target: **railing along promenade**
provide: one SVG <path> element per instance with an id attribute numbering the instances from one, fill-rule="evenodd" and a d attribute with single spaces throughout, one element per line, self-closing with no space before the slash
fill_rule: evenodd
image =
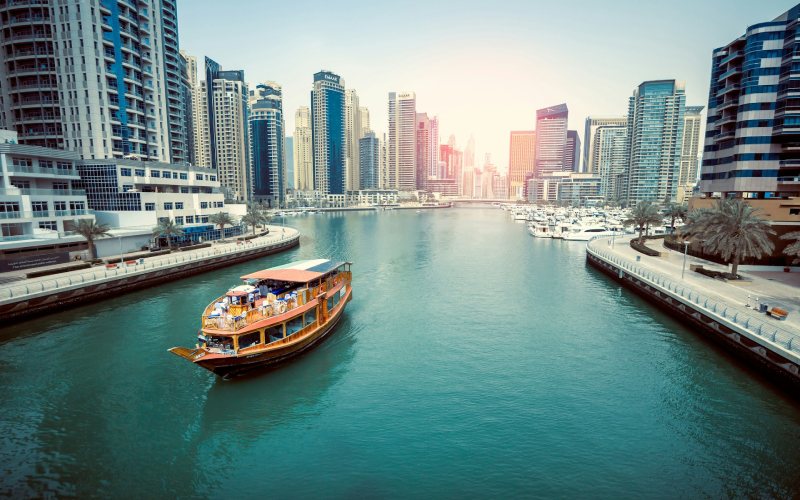
<path id="1" fill-rule="evenodd" d="M 115 278 L 136 275 L 194 262 L 200 262 L 208 259 L 260 249 L 266 250 L 283 246 L 289 241 L 299 238 L 299 232 L 292 230 L 284 234 L 280 234 L 277 240 L 270 236 L 244 241 L 239 244 L 230 243 L 221 245 L 215 245 L 206 249 L 197 250 L 144 259 L 142 263 L 138 261 L 134 264 L 128 265 L 121 263 L 115 268 L 111 269 L 98 266 L 87 269 L 82 272 L 72 271 L 61 277 L 49 277 L 38 279 L 28 279 L 23 282 L 11 282 L 0 287 L 0 302 L 11 300 L 17 301 L 38 295 L 43 292 L 56 291 L 70 287 L 87 285 Z"/>
<path id="2" fill-rule="evenodd" d="M 587 243 L 587 250 L 590 254 L 619 268 L 656 289 L 660 289 L 678 297 L 709 317 L 721 319 L 721 323 L 730 322 L 753 336 L 777 347 L 791 355 L 796 361 L 800 360 L 800 335 L 795 331 L 791 331 L 776 324 L 777 320 L 766 322 L 764 318 L 752 315 L 752 310 L 736 305 L 732 305 L 718 298 L 712 298 L 691 288 L 683 282 L 671 278 L 661 273 L 653 271 L 603 248 L 602 243 L 611 237 L 595 237 Z"/>

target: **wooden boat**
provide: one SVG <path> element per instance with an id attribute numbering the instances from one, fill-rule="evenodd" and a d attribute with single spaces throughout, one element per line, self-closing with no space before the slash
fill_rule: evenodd
<path id="1" fill-rule="evenodd" d="M 258 367 L 278 364 L 311 349 L 330 334 L 342 316 L 346 305 L 352 299 L 350 263 L 325 260 L 306 260 L 255 272 L 241 277 L 245 284 L 233 288 L 207 306 L 202 314 L 201 327 L 195 348 L 174 347 L 169 351 L 221 376 L 227 376 Z"/>

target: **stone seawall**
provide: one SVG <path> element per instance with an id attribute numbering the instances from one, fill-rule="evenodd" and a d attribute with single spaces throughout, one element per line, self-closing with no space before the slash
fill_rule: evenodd
<path id="1" fill-rule="evenodd" d="M 87 273 L 75 273 L 62 277 L 54 276 L 28 284 L 12 284 L 1 291 L 6 293 L 0 299 L 0 316 L 7 322 L 16 322 L 72 307 L 98 301 L 165 282 L 172 281 L 287 250 L 299 245 L 299 232 L 293 230 L 294 234 L 274 242 L 242 244 L 240 248 L 220 250 L 213 247 L 193 255 L 170 254 L 163 262 L 118 268 L 111 270 L 93 268 Z"/>
<path id="2" fill-rule="evenodd" d="M 698 293 L 686 286 L 644 269 L 637 268 L 635 263 L 626 261 L 610 254 L 606 255 L 592 247 L 591 242 L 587 247 L 587 262 L 620 283 L 633 290 L 651 302 L 675 315 L 679 319 L 690 325 L 695 332 L 726 347 L 763 372 L 780 385 L 788 389 L 793 396 L 800 397 L 800 343 L 794 335 L 778 326 L 762 322 L 727 305 Z"/>

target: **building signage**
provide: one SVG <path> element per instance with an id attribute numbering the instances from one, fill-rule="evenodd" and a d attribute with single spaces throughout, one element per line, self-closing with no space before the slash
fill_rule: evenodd
<path id="1" fill-rule="evenodd" d="M 69 252 L 57 252 L 48 254 L 32 255 L 23 257 L 7 259 L 0 259 L 0 272 L 16 271 L 20 271 L 37 267 L 69 262 Z"/>
<path id="2" fill-rule="evenodd" d="M 320 80 L 329 81 L 338 84 L 340 83 L 340 77 L 337 75 L 329 73 L 319 73 L 315 75 L 315 81 L 322 81 Z"/>

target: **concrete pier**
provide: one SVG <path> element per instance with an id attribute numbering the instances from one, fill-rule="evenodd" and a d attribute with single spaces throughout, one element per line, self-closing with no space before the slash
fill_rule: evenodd
<path id="1" fill-rule="evenodd" d="M 115 296 L 131 291 L 242 262 L 292 248 L 299 244 L 300 233 L 296 229 L 270 225 L 270 234 L 245 241 L 216 242 L 210 247 L 182 252 L 176 251 L 167 255 L 148 258 L 128 264 L 123 263 L 115 266 L 100 266 L 43 277 L 11 282 L 0 286 L 0 316 L 6 321 L 18 321 L 66 308 Z"/>
<path id="2" fill-rule="evenodd" d="M 662 257 L 649 257 L 632 250 L 629 245 L 631 237 L 616 238 L 612 247 L 610 237 L 595 238 L 587 244 L 587 262 L 666 310 L 676 314 L 678 318 L 693 326 L 697 332 L 727 346 L 750 362 L 766 371 L 782 385 L 787 386 L 796 397 L 800 395 L 800 310 L 792 305 L 789 296 L 782 296 L 796 289 L 755 276 L 746 275 L 742 282 L 726 282 L 710 278 L 690 270 L 688 265 L 703 262 L 706 268 L 713 268 L 714 264 L 687 257 L 684 274 L 683 255 L 664 248 L 660 242 L 649 241 L 648 245 L 662 252 Z M 789 311 L 789 318 L 784 322 L 757 311 L 755 296 L 762 302 L 768 301 Z"/>

